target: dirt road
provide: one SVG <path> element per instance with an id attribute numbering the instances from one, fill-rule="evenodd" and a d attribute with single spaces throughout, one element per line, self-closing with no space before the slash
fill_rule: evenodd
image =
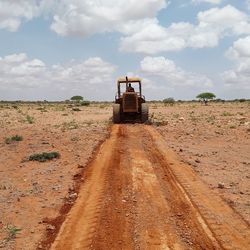
<path id="1" fill-rule="evenodd" d="M 72 208 L 61 227 L 56 239 L 50 249 L 164 249 L 249 249 L 250 243 L 250 232 L 249 225 L 228 205 L 217 195 L 207 187 L 190 167 L 181 162 L 173 152 L 168 150 L 167 143 L 153 127 L 144 125 L 114 125 L 110 137 L 101 147 L 95 159 L 88 168 L 84 181 L 75 204 Z"/>

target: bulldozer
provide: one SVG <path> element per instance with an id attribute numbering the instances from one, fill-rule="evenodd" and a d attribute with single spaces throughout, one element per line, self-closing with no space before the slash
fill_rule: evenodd
<path id="1" fill-rule="evenodd" d="M 144 96 L 142 94 L 141 79 L 136 77 L 122 77 L 117 80 L 117 93 L 115 97 L 115 102 L 113 106 L 113 123 L 136 122 L 140 122 L 145 123 L 148 119 L 149 108 Z M 137 87 L 136 90 L 132 86 Z"/>

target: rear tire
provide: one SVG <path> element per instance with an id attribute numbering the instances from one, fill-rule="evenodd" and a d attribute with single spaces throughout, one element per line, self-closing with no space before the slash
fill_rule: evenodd
<path id="1" fill-rule="evenodd" d="M 144 103 L 142 103 L 141 106 L 141 120 L 143 123 L 147 121 L 148 121 L 149 109 L 148 104 Z"/>
<path id="2" fill-rule="evenodd" d="M 120 112 L 120 104 L 114 104 L 113 107 L 113 123 L 118 124 L 116 123 L 120 123 L 121 119 Z"/>

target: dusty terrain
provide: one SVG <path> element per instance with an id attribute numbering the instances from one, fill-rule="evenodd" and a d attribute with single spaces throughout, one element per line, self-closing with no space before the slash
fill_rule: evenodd
<path id="1" fill-rule="evenodd" d="M 109 118 L 110 112 L 106 108 L 86 107 L 80 107 L 81 111 L 72 111 L 72 107 L 68 107 L 68 105 L 24 105 L 16 107 L 15 105 L 2 105 L 0 112 L 0 231 L 0 246 L 6 249 L 35 249 L 42 237 L 46 233 L 53 233 L 54 227 L 47 223 L 46 218 L 54 218 L 60 215 L 60 210 L 66 199 L 66 203 L 72 203 L 76 198 L 77 181 L 81 181 L 81 177 L 79 173 L 83 172 L 84 168 L 91 157 L 94 149 L 98 146 L 100 142 L 104 141 L 108 134 Z M 37 162 L 25 161 L 30 154 L 55 151 L 60 153 L 61 158 L 46 162 Z M 23 140 L 18 142 L 5 143 L 5 139 L 15 135 L 23 136 Z M 18 228 L 23 229 L 15 237 L 12 228 Z"/>
<path id="2" fill-rule="evenodd" d="M 51 250 L 74 249 L 247 249 L 250 243 L 250 230 L 247 223 L 225 202 L 218 196 L 211 192 L 208 186 L 202 182 L 195 172 L 187 165 L 180 162 L 171 151 L 167 150 L 167 143 L 162 137 L 152 126 L 144 125 L 123 125 L 113 125 L 111 136 L 103 145 L 91 166 L 88 178 L 80 190 L 78 199 L 63 224 L 55 241 L 52 245 Z"/>
<path id="3" fill-rule="evenodd" d="M 97 151 L 93 160 L 91 158 L 93 151 L 109 134 L 111 108 L 107 105 L 99 105 L 88 107 L 80 107 L 81 111 L 74 111 L 67 105 L 25 105 L 20 107 L 2 105 L 0 111 L 0 229 L 0 244 L 3 249 L 44 249 L 49 247 L 58 233 L 56 240 L 51 249 L 65 249 L 65 244 L 74 245 L 75 249 L 83 247 L 97 249 L 172 249 L 176 248 L 187 249 L 246 249 L 249 236 L 250 209 L 249 198 L 250 159 L 249 155 L 250 143 L 249 136 L 250 107 L 248 103 L 229 104 L 212 104 L 205 106 L 195 103 L 171 106 L 151 105 L 152 126 L 140 125 L 127 125 L 113 126 L 111 136 Z M 43 163 L 26 161 L 31 153 L 57 151 L 62 157 Z M 23 141 L 6 144 L 5 139 L 17 134 L 23 136 Z M 23 229 L 19 232 L 13 234 L 17 228 Z M 170 148 L 176 150 L 174 154 Z M 72 235 L 68 237 L 69 230 Z"/>
<path id="4" fill-rule="evenodd" d="M 194 169 L 211 188 L 219 192 L 226 201 L 233 207 L 250 223 L 250 103 L 235 103 L 213 104 L 207 105 L 195 104 L 184 104 L 166 107 L 152 106 L 151 113 L 155 118 L 155 122 L 161 124 L 167 124 L 164 126 L 158 126 L 158 130 L 164 137 L 171 148 L 173 148 L 183 161 L 191 165 Z"/>

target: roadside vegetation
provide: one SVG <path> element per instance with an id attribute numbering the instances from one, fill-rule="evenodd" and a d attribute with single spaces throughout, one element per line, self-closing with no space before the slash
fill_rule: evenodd
<path id="1" fill-rule="evenodd" d="M 33 124 L 35 120 L 34 117 L 30 116 L 31 115 L 26 115 L 26 120 L 29 124 Z"/>
<path id="2" fill-rule="evenodd" d="M 5 143 L 7 144 L 11 144 L 11 143 L 16 141 L 17 142 L 24 140 L 23 139 L 23 137 L 19 135 L 14 135 L 16 136 L 9 137 L 5 139 Z"/>
<path id="3" fill-rule="evenodd" d="M 11 249 L 9 248 L 7 247 L 13 242 L 14 242 L 17 237 L 17 235 L 21 233 L 22 229 L 14 225 L 8 224 L 9 225 L 5 226 L 2 228 L 4 232 L 5 236 L 2 240 L 0 238 L 0 249 Z M 12 249 L 14 248 L 10 248 Z"/>
<path id="4" fill-rule="evenodd" d="M 44 153 L 40 153 L 34 154 L 29 156 L 29 161 L 35 161 L 44 162 L 57 158 L 61 157 L 59 156 L 61 155 L 57 152 L 42 152 Z"/>
<path id="5" fill-rule="evenodd" d="M 8 241 L 15 239 L 17 235 L 21 232 L 22 229 L 17 227 L 14 225 L 7 225 L 6 229 L 8 234 L 8 235 L 6 239 Z"/>

